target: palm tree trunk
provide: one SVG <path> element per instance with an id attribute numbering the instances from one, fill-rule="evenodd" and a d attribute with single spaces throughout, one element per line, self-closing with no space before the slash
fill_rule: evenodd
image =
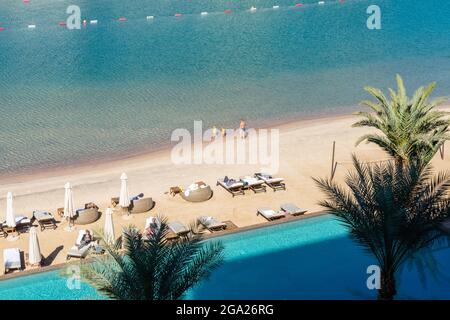
<path id="1" fill-rule="evenodd" d="M 405 161 L 402 157 L 398 156 L 396 156 L 395 159 L 395 163 L 397 167 L 397 168 L 402 169 L 404 167 Z"/>
<path id="2" fill-rule="evenodd" d="M 395 295 L 397 294 L 396 286 L 396 282 L 394 272 L 390 271 L 381 271 L 380 288 L 378 291 L 378 300 L 393 300 Z"/>

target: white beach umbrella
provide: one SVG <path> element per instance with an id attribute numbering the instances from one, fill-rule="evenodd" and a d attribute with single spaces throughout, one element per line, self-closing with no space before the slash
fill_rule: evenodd
<path id="1" fill-rule="evenodd" d="M 64 216 L 65 218 L 72 219 L 74 215 L 74 211 L 73 198 L 71 183 L 67 182 L 64 187 L 65 187 L 64 209 Z"/>
<path id="2" fill-rule="evenodd" d="M 7 200 L 6 219 L 6 225 L 9 227 L 16 227 L 15 215 L 13 209 L 13 196 L 11 192 L 8 192 L 7 195 Z"/>
<path id="3" fill-rule="evenodd" d="M 34 226 L 30 228 L 29 247 L 29 262 L 31 265 L 35 265 L 40 263 L 42 258 L 40 250 L 39 241 L 38 241 L 36 228 Z"/>
<path id="4" fill-rule="evenodd" d="M 114 229 L 112 214 L 113 212 L 112 208 L 107 208 L 106 210 L 106 214 L 104 230 L 103 229 L 104 237 L 105 239 L 108 243 L 113 244 L 115 240 L 115 236 Z"/>
<path id="5" fill-rule="evenodd" d="M 126 174 L 124 173 L 123 172 L 120 178 L 121 180 L 121 188 L 120 192 L 119 205 L 122 207 L 127 207 L 131 204 L 128 191 L 128 182 L 127 184 L 128 179 Z"/>

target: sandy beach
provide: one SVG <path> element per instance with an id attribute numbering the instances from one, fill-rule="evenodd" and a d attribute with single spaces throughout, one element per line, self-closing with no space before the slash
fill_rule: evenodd
<path id="1" fill-rule="evenodd" d="M 193 222 L 199 215 L 211 215 L 222 221 L 231 220 L 238 228 L 264 222 L 264 218 L 255 214 L 258 207 L 270 207 L 278 210 L 281 203 L 292 202 L 312 213 L 321 209 L 317 204 L 323 196 L 310 177 L 325 177 L 330 176 L 333 140 L 337 143 L 335 159 L 338 163 L 335 177 L 336 181 L 341 181 L 351 166 L 351 154 L 355 153 L 361 160 L 374 161 L 388 159 L 387 155 L 376 146 L 371 144 L 365 144 L 355 147 L 355 141 L 369 130 L 351 127 L 357 118 L 350 115 L 291 122 L 277 127 L 280 131 L 280 166 L 278 176 L 285 178 L 287 190 L 274 192 L 268 188 L 266 193 L 255 194 L 249 190 L 245 196 L 233 197 L 220 187 L 216 186 L 216 179 L 226 176 L 237 177 L 252 174 L 259 171 L 259 165 L 175 165 L 171 162 L 170 149 L 122 160 L 74 168 L 68 168 L 2 179 L 0 183 L 0 209 L 3 215 L 6 209 L 5 196 L 8 191 L 13 191 L 15 213 L 31 217 L 33 210 L 47 210 L 56 215 L 56 209 L 63 206 L 64 192 L 64 184 L 69 181 L 73 186 L 75 206 L 80 209 L 86 202 L 95 202 L 103 213 L 109 204 L 111 197 L 118 196 L 120 187 L 120 174 L 125 171 L 128 176 L 130 195 L 142 193 L 155 199 L 156 205 L 150 212 L 133 215 L 130 220 L 125 220 L 118 211 L 114 216 L 115 231 L 118 235 L 122 227 L 131 224 L 143 229 L 145 218 L 163 213 L 171 221 L 177 220 L 186 224 Z M 79 229 L 100 230 L 104 226 L 105 214 L 98 221 L 86 226 L 76 226 L 75 231 L 69 232 L 65 231 L 66 222 L 59 223 L 56 230 L 37 231 L 41 250 L 47 264 L 58 264 L 66 261 L 66 253 L 74 243 Z M 213 187 L 214 195 L 210 200 L 202 203 L 188 203 L 179 196 L 173 197 L 166 193 L 171 186 L 186 186 L 200 179 Z M 22 233 L 17 241 L 10 241 L 6 238 L 0 239 L 0 248 L 17 247 L 28 253 L 28 233 Z M 447 168 L 450 157 L 448 150 L 443 160 L 437 154 L 433 162 L 435 170 Z"/>

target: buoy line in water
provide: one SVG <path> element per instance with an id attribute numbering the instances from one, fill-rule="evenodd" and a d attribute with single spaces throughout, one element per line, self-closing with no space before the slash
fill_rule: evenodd
<path id="1" fill-rule="evenodd" d="M 334 4 L 338 3 L 342 4 L 349 0 L 333 0 L 331 1 L 320 1 L 312 3 L 302 3 L 300 2 L 290 6 L 281 6 L 276 4 L 271 7 L 266 7 L 258 8 L 252 5 L 249 9 L 237 11 L 234 11 L 230 9 L 226 9 L 220 12 L 218 11 L 211 12 L 203 11 L 199 13 L 192 13 L 184 14 L 181 12 L 177 12 L 170 16 L 166 15 L 164 16 L 160 16 L 148 15 L 143 18 L 148 21 L 153 21 L 159 18 L 180 18 L 186 16 L 197 16 L 199 15 L 204 17 L 210 15 L 227 14 L 246 12 L 255 13 L 259 11 L 267 12 L 282 9 L 296 9 L 305 7 L 318 6 L 323 6 L 327 4 Z M 82 29 L 86 29 L 88 25 L 96 25 L 102 23 L 97 19 L 82 19 Z M 134 19 L 130 20 L 124 16 L 121 16 L 112 20 L 112 21 L 121 23 L 137 21 L 139 19 Z M 32 30 L 37 29 L 37 24 L 27 24 L 27 28 Z M 67 24 L 65 21 L 57 22 L 60 27 L 67 28 Z M 0 31 L 3 31 L 7 30 L 7 27 L 0 23 Z M 28 0 L 22 0 L 26 4 L 31 2 Z"/>

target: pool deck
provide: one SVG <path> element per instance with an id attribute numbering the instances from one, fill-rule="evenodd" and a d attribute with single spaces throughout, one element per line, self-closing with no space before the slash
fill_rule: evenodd
<path id="1" fill-rule="evenodd" d="M 244 232 L 288 223 L 299 221 L 316 217 L 320 216 L 327 215 L 327 213 L 323 211 L 319 211 L 313 213 L 305 214 L 297 216 L 286 216 L 286 218 L 279 219 L 265 222 L 249 226 L 237 228 L 223 230 L 223 231 L 205 233 L 202 237 L 206 240 L 211 239 L 216 239 L 225 236 Z M 95 257 L 90 256 L 87 258 L 82 260 L 74 258 L 69 261 L 39 268 L 27 269 L 6 274 L 0 277 L 0 282 L 3 281 L 40 273 L 52 271 L 61 269 L 70 265 L 78 264 L 81 262 L 85 263 L 93 260 Z"/>

